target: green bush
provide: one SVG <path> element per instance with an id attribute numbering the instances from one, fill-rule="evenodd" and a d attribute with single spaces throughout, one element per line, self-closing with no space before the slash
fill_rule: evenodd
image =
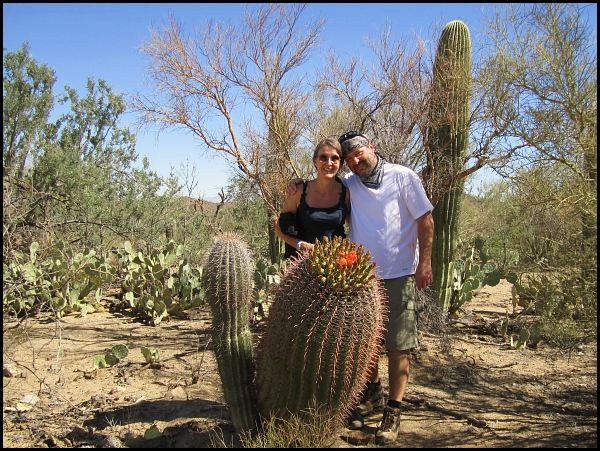
<path id="1" fill-rule="evenodd" d="M 18 251 L 14 253 L 14 260 L 3 266 L 3 310 L 13 312 L 17 315 L 28 314 L 33 311 L 53 311 L 58 318 L 69 312 L 79 312 L 83 315 L 94 311 L 102 293 L 102 286 L 113 279 L 114 270 L 106 259 L 98 257 L 95 251 L 75 252 L 62 249 L 61 245 L 54 246 L 48 253 L 48 257 L 42 260 L 38 259 L 39 243 L 32 242 L 28 256 Z M 94 292 L 94 298 L 88 297 Z"/>
<path id="2" fill-rule="evenodd" d="M 516 297 L 513 302 L 524 307 L 526 313 L 539 316 L 536 326 L 539 330 L 541 337 L 553 345 L 565 349 L 571 349 L 579 344 L 597 336 L 597 306 L 596 283 L 591 280 L 586 281 L 579 271 L 543 273 L 523 274 L 514 281 L 514 293 Z"/>

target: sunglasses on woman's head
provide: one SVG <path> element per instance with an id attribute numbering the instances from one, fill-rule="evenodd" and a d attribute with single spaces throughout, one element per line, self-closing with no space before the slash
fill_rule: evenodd
<path id="1" fill-rule="evenodd" d="M 336 155 L 332 156 L 329 156 L 321 155 L 317 158 L 322 162 L 326 162 L 330 160 L 335 163 L 339 162 L 340 161 L 340 157 Z"/>

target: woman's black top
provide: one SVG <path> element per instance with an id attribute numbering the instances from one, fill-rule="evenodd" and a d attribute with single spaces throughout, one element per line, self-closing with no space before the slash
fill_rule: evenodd
<path id="1" fill-rule="evenodd" d="M 280 226 L 283 232 L 289 235 L 294 236 L 303 241 L 314 243 L 316 239 L 321 239 L 326 235 L 329 239 L 336 235 L 345 238 L 344 224 L 348 213 L 346 203 L 346 188 L 342 183 L 342 189 L 338 203 L 334 206 L 323 208 L 315 208 L 308 205 L 306 201 L 306 191 L 308 182 L 304 182 L 303 190 L 298 208 L 296 214 L 287 213 L 280 216 Z M 286 243 L 285 258 L 288 258 L 293 255 L 297 255 L 297 250 Z"/>

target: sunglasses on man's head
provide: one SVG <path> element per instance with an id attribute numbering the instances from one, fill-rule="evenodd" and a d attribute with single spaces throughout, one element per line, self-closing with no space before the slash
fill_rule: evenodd
<path id="1" fill-rule="evenodd" d="M 358 136 L 368 139 L 366 136 L 361 133 L 357 131 L 348 131 L 340 136 L 337 141 L 341 144 L 346 141 L 350 139 L 354 138 Z"/>

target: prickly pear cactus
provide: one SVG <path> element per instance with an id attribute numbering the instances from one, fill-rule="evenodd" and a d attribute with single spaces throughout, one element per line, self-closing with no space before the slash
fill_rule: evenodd
<path id="1" fill-rule="evenodd" d="M 254 266 L 246 244 L 236 234 L 224 234 L 215 238 L 204 266 L 203 282 L 207 300 L 212 310 L 212 334 L 215 353 L 222 382 L 225 399 L 228 405 L 234 426 L 238 431 L 254 429 L 256 420 L 256 405 L 252 385 L 254 374 L 251 334 L 249 328 L 249 322 L 252 305 L 253 278 Z"/>
<path id="2" fill-rule="evenodd" d="M 382 284 L 374 275 L 373 269 L 375 265 L 362 247 L 337 237 L 316 244 L 312 252 L 292 261 L 274 291 L 274 302 L 271 307 L 264 335 L 259 347 L 256 374 L 257 397 L 260 411 L 265 417 L 274 416 L 284 418 L 290 414 L 299 414 L 308 409 L 316 409 L 341 419 L 347 415 L 359 396 L 359 392 L 366 381 L 370 364 L 381 343 L 385 312 Z"/>

